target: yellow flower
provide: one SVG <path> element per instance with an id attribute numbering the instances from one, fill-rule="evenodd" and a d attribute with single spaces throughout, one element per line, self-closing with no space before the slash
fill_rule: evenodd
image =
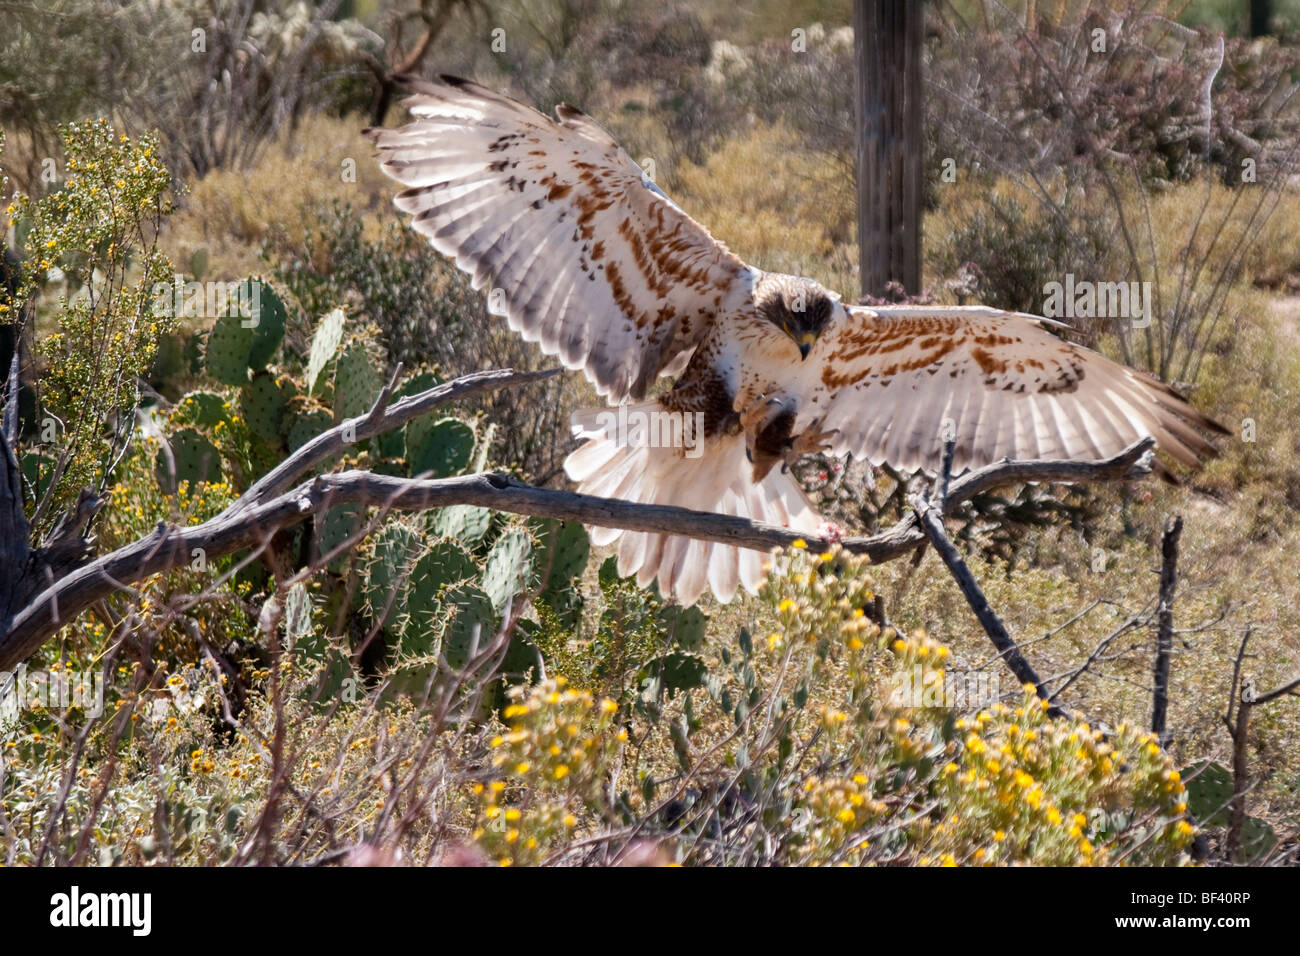
<path id="1" fill-rule="evenodd" d="M 569 767 L 566 765 L 558 765 L 554 771 L 554 777 L 558 780 L 562 779 L 568 775 L 569 771 Z"/>
<path id="2" fill-rule="evenodd" d="M 791 546 L 792 548 L 801 550 L 807 548 L 807 543 L 804 539 L 800 538 L 794 541 Z"/>

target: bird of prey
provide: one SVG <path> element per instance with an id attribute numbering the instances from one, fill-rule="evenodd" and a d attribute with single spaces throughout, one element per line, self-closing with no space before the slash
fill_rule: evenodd
<path id="1" fill-rule="evenodd" d="M 1176 461 L 1192 467 L 1215 449 L 1196 429 L 1221 430 L 1160 381 L 1052 334 L 1049 319 L 979 307 L 863 307 L 851 305 L 810 279 L 766 272 L 743 262 L 670 199 L 592 117 L 569 105 L 557 106 L 555 119 L 473 82 L 445 75 L 431 81 L 403 77 L 412 122 L 397 129 L 368 129 L 385 172 L 405 187 L 394 200 L 439 252 L 453 258 L 513 330 L 586 375 L 616 412 L 585 411 L 574 415 L 575 433 L 586 441 L 566 459 L 565 469 L 581 493 L 741 516 L 813 534 L 821 521 L 786 465 L 805 452 L 851 455 L 906 471 L 938 469 L 945 434 L 955 440 L 954 473 L 1004 459 L 1109 459 L 1145 435 Z M 690 605 L 709 587 L 721 602 L 760 586 L 765 554 L 678 536 L 593 528 L 593 544 L 617 544 L 618 571 Z M 676 377 L 669 388 L 651 388 L 663 376 Z"/>

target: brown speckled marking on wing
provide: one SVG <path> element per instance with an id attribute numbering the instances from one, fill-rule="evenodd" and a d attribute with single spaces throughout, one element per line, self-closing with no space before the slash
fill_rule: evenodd
<path id="1" fill-rule="evenodd" d="M 840 430 L 832 448 L 906 469 L 938 467 L 945 419 L 955 432 L 957 468 L 976 467 L 1005 457 L 1087 459 L 1109 458 L 1145 434 L 1156 437 L 1159 447 L 1180 462 L 1193 466 L 1216 451 L 1195 429 L 1223 431 L 1165 385 L 1052 334 L 1035 317 L 976 307 L 950 308 L 851 308 L 846 319 L 825 334 L 815 350 L 816 366 L 790 387 L 807 411 L 799 426 L 805 428 L 812 414 L 825 414 L 824 428 Z"/>
<path id="2" fill-rule="evenodd" d="M 503 302 L 488 298 L 514 329 L 572 368 L 581 368 L 611 402 L 643 395 L 651 382 L 701 341 L 718 314 L 743 306 L 754 273 L 655 188 L 609 135 L 581 111 L 561 105 L 556 120 L 469 81 L 445 77 L 433 81 L 405 80 L 414 95 L 405 101 L 415 120 L 400 129 L 370 130 L 386 173 L 409 187 L 397 196 L 398 207 L 414 215 L 413 226 L 473 277 L 475 288 L 501 289 Z"/>

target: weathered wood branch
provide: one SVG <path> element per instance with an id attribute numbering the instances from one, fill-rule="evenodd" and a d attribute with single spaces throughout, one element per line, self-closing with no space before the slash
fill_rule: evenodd
<path id="1" fill-rule="evenodd" d="M 1068 712 L 1052 702 L 1042 679 L 1023 654 L 1001 619 L 993 609 L 968 566 L 946 534 L 942 519 L 957 485 L 951 485 L 949 477 L 955 445 L 953 440 L 945 442 L 942 468 L 936 482 L 933 498 L 919 492 L 911 497 L 913 512 L 921 523 L 922 532 L 946 566 L 1001 658 L 1022 685 L 1032 685 L 1040 699 L 1049 704 L 1047 713 L 1054 717 L 1069 717 Z"/>
<path id="2" fill-rule="evenodd" d="M 508 387 L 528 384 L 552 377 L 563 370 L 558 368 L 534 372 L 520 372 L 509 369 L 485 371 L 466 375 L 390 405 L 391 396 L 401 372 L 399 368 L 366 415 L 350 419 L 310 440 L 250 487 L 234 506 L 241 510 L 261 504 L 286 491 L 307 471 L 346 451 L 350 446 L 397 427 L 444 405 Z"/>
<path id="3" fill-rule="evenodd" d="M 587 525 L 676 534 L 761 550 L 789 547 L 802 537 L 811 552 L 822 552 L 834 546 L 830 539 L 732 516 L 704 513 L 676 507 L 639 504 L 535 487 L 505 475 L 487 473 L 444 479 L 409 479 L 356 470 L 326 475 L 292 486 L 301 473 L 345 450 L 351 444 L 409 420 L 450 401 L 508 385 L 538 380 L 554 373 L 517 373 L 506 371 L 467 376 L 388 406 L 389 388 L 367 415 L 342 423 L 302 447 L 222 513 L 199 525 L 180 527 L 161 523 L 153 534 L 84 565 L 49 583 L 16 614 L 0 641 L 0 670 L 9 670 L 37 650 L 48 637 L 95 602 L 148 577 L 188 565 L 199 551 L 209 560 L 266 544 L 274 533 L 340 504 L 351 503 L 398 510 L 425 510 L 458 504 L 475 505 L 504 512 L 579 521 Z M 943 509 L 950 510 L 970 497 L 1000 485 L 1025 481 L 1072 481 L 1134 478 L 1150 473 L 1152 440 L 1145 438 L 1108 462 L 1000 462 L 953 480 Z M 926 533 L 911 514 L 892 529 L 874 537 L 843 539 L 841 546 L 880 563 L 908 553 L 926 540 Z"/>

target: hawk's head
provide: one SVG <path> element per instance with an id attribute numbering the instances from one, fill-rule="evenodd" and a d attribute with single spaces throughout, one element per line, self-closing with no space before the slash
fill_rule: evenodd
<path id="1" fill-rule="evenodd" d="M 753 297 L 756 308 L 761 315 L 789 337 L 799 350 L 801 358 L 806 358 L 814 344 L 830 322 L 836 305 L 831 293 L 814 281 L 787 275 L 766 274 L 755 285 Z"/>

